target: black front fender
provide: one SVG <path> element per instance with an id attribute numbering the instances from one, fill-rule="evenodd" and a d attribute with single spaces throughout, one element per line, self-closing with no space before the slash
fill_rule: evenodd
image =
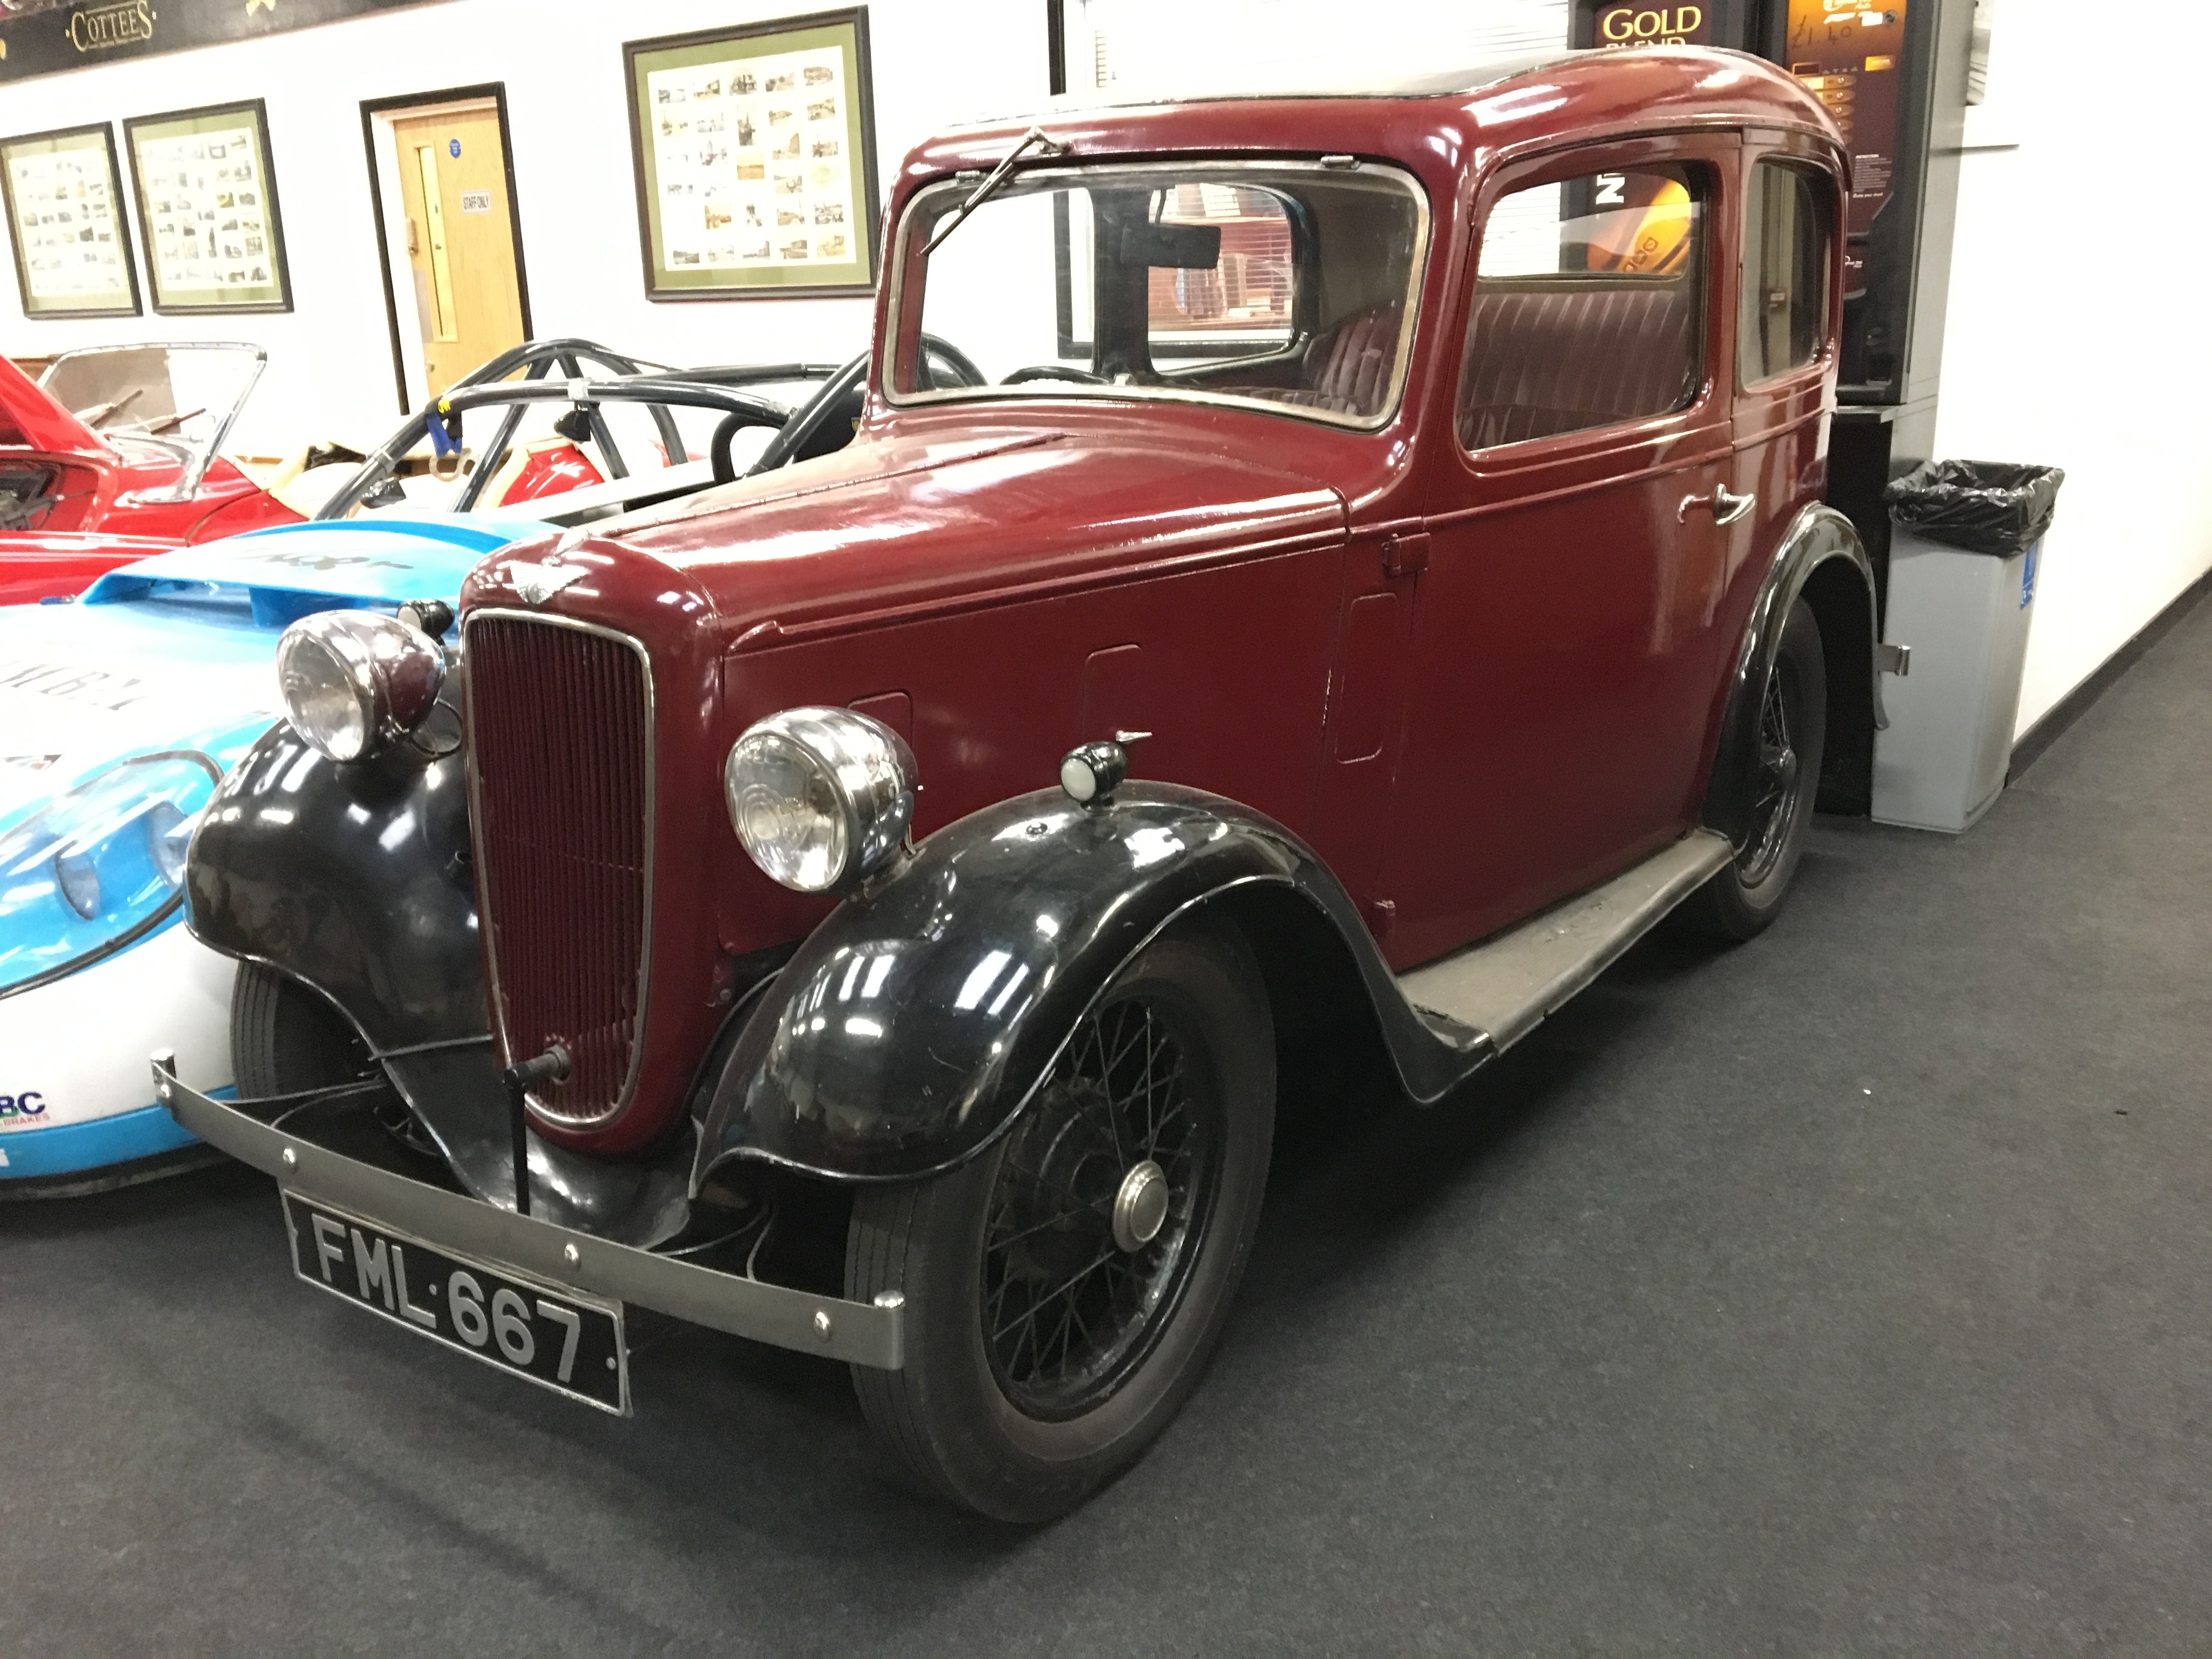
<path id="1" fill-rule="evenodd" d="M 1019 1110 L 1114 975 L 1161 930 L 1200 905 L 1258 884 L 1290 890 L 1319 910 L 1349 951 L 1402 1079 L 1417 1098 L 1435 1099 L 1491 1052 L 1484 1034 L 1425 1019 L 1407 1003 L 1343 888 L 1310 849 L 1279 824 L 1222 798 L 1174 785 L 1130 784 L 1108 805 L 1081 807 L 1059 791 L 1041 792 L 992 806 L 932 836 L 912 856 L 843 903 L 807 939 L 750 1012 L 714 1086 L 702 1121 L 694 1189 L 722 1161 L 755 1158 L 846 1181 L 907 1180 L 955 1165 L 980 1151 Z"/>
<path id="2" fill-rule="evenodd" d="M 220 785 L 191 846 L 185 882 L 187 925 L 197 938 L 222 953 L 275 967 L 322 994 L 351 1021 L 465 1188 L 495 1204 L 512 1205 L 514 1188 L 509 1117 L 488 1019 L 461 752 L 431 755 L 410 743 L 397 742 L 368 760 L 342 764 L 321 757 L 281 721 L 257 743 Z M 568 1226 L 643 1245 L 669 1237 L 684 1223 L 687 1141 L 655 1162 L 613 1164 L 571 1152 L 532 1136 L 530 1145 L 533 1213 Z M 450 734 L 458 728 L 455 677 L 449 677 L 441 714 L 424 729 Z"/>
<path id="3" fill-rule="evenodd" d="M 187 926 L 199 940 L 226 955 L 266 963 L 306 982 L 342 1008 L 379 1054 L 485 1036 L 488 1024 L 471 868 L 464 763 L 459 751 L 433 759 L 409 743 L 395 743 L 369 760 L 340 765 L 312 750 L 286 722 L 268 731 L 220 784 L 191 846 L 185 883 Z"/>

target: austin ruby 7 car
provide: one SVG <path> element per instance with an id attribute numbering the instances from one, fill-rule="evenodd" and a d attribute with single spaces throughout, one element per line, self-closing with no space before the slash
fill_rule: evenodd
<path id="1" fill-rule="evenodd" d="M 1729 940 L 1758 934 L 1784 899 L 1824 783 L 1844 785 L 1880 719 L 1874 581 L 1852 526 L 1823 501 L 1848 178 L 1830 117 L 1784 72 L 1736 54 L 1662 48 L 1516 62 L 1358 95 L 1229 97 L 1060 112 L 941 136 L 906 157 L 885 222 L 887 270 L 848 444 L 811 460 L 493 552 L 470 575 L 453 647 L 391 617 L 323 612 L 293 629 L 277 665 L 289 715 L 222 782 L 189 853 L 191 928 L 243 965 L 233 1012 L 238 1101 L 156 1079 L 185 1127 L 278 1177 L 299 1277 L 460 1352 L 617 1413 L 631 1409 L 626 1322 L 640 1308 L 849 1363 L 867 1423 L 916 1478 L 955 1501 L 1009 1519 L 1062 1512 L 1130 1463 L 1179 1409 L 1221 1334 L 1258 1221 L 1280 1102 L 1337 1062 L 1365 1056 L 1416 1103 L 1442 1103 L 1671 911 Z"/>

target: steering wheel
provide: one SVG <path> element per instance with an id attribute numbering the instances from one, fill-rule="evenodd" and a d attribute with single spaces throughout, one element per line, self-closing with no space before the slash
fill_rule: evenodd
<path id="1" fill-rule="evenodd" d="M 1009 386 L 1039 380 L 1061 380 L 1086 385 L 1109 385 L 1105 377 L 1089 371 L 1062 365 L 1048 363 L 1024 367 L 1007 374 L 999 384 Z"/>
<path id="2" fill-rule="evenodd" d="M 954 377 L 952 384 L 971 387 L 980 387 L 988 384 L 988 378 L 968 355 L 938 336 L 925 332 L 919 337 L 923 353 L 925 374 L 933 386 L 938 384 L 937 370 L 939 366 L 951 370 Z"/>
<path id="3" fill-rule="evenodd" d="M 717 484 L 730 483 L 738 477 L 732 453 L 732 441 L 738 432 L 750 428 L 766 427 L 781 429 L 793 420 L 794 411 L 763 398 L 759 411 L 732 411 L 723 417 L 713 432 L 709 450 L 713 481 Z"/>

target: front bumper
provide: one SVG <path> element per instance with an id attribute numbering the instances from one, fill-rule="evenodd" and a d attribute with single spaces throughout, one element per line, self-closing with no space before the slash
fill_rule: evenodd
<path id="1" fill-rule="evenodd" d="M 879 1369 L 896 1370 L 902 1365 L 904 1308 L 894 1291 L 878 1304 L 856 1303 L 739 1276 L 565 1228 L 346 1157 L 261 1121 L 240 1105 L 214 1099 L 177 1079 L 173 1056 L 161 1050 L 153 1060 L 155 1095 L 184 1128 L 227 1153 L 272 1176 L 285 1188 L 453 1252 L 500 1264 L 545 1283 L 655 1310 L 681 1320 L 766 1343 Z"/>

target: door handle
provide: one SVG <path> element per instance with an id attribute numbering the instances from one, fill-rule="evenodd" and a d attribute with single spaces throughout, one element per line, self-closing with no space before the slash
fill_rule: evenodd
<path id="1" fill-rule="evenodd" d="M 1716 526 L 1725 526 L 1738 521 L 1753 509 L 1757 500 L 1755 492 L 1739 496 L 1732 494 L 1723 486 L 1717 486 L 1710 495 L 1690 495 L 1684 497 L 1678 507 L 1678 522 L 1686 522 L 1689 511 L 1694 507 L 1702 507 L 1713 511 Z"/>

